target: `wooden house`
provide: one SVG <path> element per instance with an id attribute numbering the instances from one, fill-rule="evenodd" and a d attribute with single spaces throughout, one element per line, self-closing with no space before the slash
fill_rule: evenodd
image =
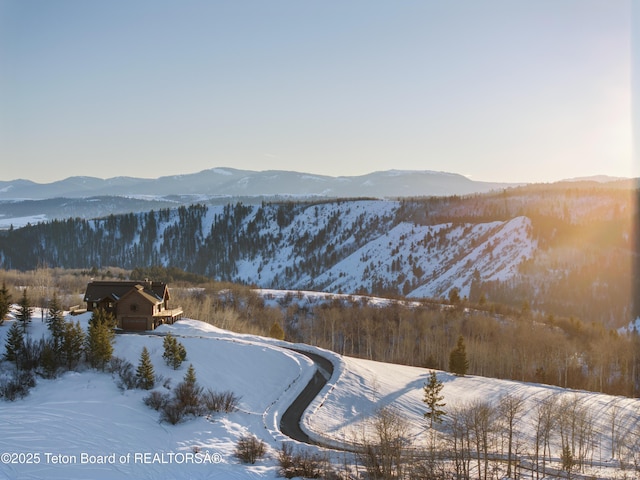
<path id="1" fill-rule="evenodd" d="M 146 281 L 93 281 L 88 284 L 84 298 L 88 311 L 93 311 L 99 308 L 113 314 L 116 319 L 118 328 L 129 331 L 139 331 L 152 330 L 162 324 L 173 324 L 175 320 L 181 318 L 183 313 L 181 308 L 170 308 L 169 303 L 170 297 L 167 285 L 161 282 Z"/>

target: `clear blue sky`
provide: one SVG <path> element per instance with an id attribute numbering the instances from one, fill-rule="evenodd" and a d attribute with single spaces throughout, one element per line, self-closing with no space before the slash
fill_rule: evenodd
<path id="1" fill-rule="evenodd" d="M 26 178 L 45 183 L 73 175 L 158 177 L 224 166 L 255 170 L 286 169 L 332 175 L 354 175 L 395 168 L 451 171 L 479 180 L 512 181 L 551 181 L 563 178 L 599 174 L 622 176 L 639 175 L 632 163 L 631 80 L 631 0 L 253 0 L 102 0 L 0 0 L 0 180 Z"/>

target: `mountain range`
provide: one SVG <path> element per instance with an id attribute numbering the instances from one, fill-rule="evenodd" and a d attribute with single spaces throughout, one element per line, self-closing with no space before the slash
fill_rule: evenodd
<path id="1" fill-rule="evenodd" d="M 0 199 L 16 199 L 79 198 L 101 196 L 126 196 L 215 195 L 231 197 L 270 195 L 280 195 L 340 197 L 386 197 L 460 195 L 485 192 L 517 185 L 505 183 L 473 181 L 462 175 L 444 172 L 399 170 L 380 171 L 358 176 L 325 176 L 300 172 L 276 170 L 254 171 L 229 168 L 214 168 L 191 174 L 168 176 L 152 179 L 125 177 L 116 177 L 107 179 L 79 176 L 45 184 L 41 184 L 28 180 L 0 181 Z"/>
<path id="2" fill-rule="evenodd" d="M 292 171 L 253 171 L 228 168 L 213 168 L 199 173 L 161 177 L 156 179 L 117 177 L 107 179 L 77 176 L 46 184 L 41 184 L 28 180 L 0 181 L 0 230 L 19 227 L 40 222 L 76 217 L 87 219 L 103 217 L 112 214 L 134 213 L 204 203 L 208 205 L 223 205 L 231 201 L 254 205 L 266 201 L 309 200 L 327 198 L 396 198 L 479 194 L 516 187 L 523 184 L 475 181 L 455 173 L 428 171 L 392 170 L 375 172 L 364 175 L 332 177 Z M 569 179 L 565 182 L 600 184 L 629 188 L 629 183 L 638 181 L 604 176 Z"/>

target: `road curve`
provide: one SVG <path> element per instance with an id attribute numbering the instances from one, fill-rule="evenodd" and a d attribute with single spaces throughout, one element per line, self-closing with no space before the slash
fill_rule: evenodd
<path id="1" fill-rule="evenodd" d="M 283 434 L 299 442 L 310 444 L 315 444 L 301 428 L 300 424 L 305 410 L 326 384 L 333 374 L 334 368 L 332 363 L 328 359 L 317 354 L 295 349 L 289 349 L 306 356 L 312 360 L 316 368 L 316 371 L 313 377 L 304 389 L 289 407 L 282 416 L 280 422 L 280 429 Z"/>

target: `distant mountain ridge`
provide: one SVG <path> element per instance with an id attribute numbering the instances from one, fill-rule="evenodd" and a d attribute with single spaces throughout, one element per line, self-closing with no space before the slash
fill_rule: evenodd
<path id="1" fill-rule="evenodd" d="M 274 170 L 256 171 L 227 168 L 213 168 L 192 174 L 166 176 L 153 179 L 126 177 L 115 177 L 107 179 L 79 176 L 45 184 L 41 184 L 28 180 L 0 181 L 0 199 L 17 199 L 80 198 L 101 196 L 170 195 L 217 195 L 235 197 L 241 196 L 280 195 L 342 197 L 392 197 L 461 195 L 486 192 L 522 184 L 474 181 L 460 174 L 422 170 L 396 170 L 380 171 L 358 176 L 340 176 L 336 177 L 291 171 Z"/>

